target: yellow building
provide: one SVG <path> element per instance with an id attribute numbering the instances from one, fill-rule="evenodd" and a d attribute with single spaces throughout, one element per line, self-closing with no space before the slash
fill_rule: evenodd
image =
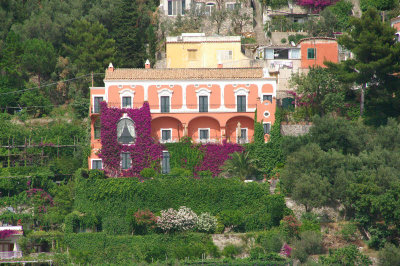
<path id="1" fill-rule="evenodd" d="M 245 56 L 241 51 L 241 36 L 208 36 L 206 37 L 204 33 L 184 33 L 180 36 L 174 37 L 167 37 L 166 46 L 166 68 L 216 68 L 220 63 L 225 67 L 251 67 L 251 59 Z"/>

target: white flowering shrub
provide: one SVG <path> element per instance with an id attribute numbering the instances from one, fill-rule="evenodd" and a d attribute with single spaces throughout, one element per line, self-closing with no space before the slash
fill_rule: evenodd
<path id="1" fill-rule="evenodd" d="M 198 231 L 210 233 L 215 231 L 217 226 L 217 218 L 208 213 L 202 213 L 198 218 L 196 227 Z"/>
<path id="2" fill-rule="evenodd" d="M 166 232 L 177 231 L 183 231 L 190 230 L 196 227 L 198 218 L 197 214 L 192 211 L 191 209 L 184 206 L 181 206 L 178 211 L 171 208 L 167 210 L 162 210 L 160 215 L 157 220 L 157 224 L 159 228 Z"/>

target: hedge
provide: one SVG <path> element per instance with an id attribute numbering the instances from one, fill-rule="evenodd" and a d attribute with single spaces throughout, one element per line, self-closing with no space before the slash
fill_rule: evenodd
<path id="1" fill-rule="evenodd" d="M 198 233 L 193 233 L 169 235 L 161 234 L 161 235 L 131 236 L 113 236 L 102 233 L 87 233 L 73 234 L 66 234 L 64 238 L 64 244 L 69 250 L 73 262 L 85 264 L 89 263 L 94 265 L 99 264 L 123 264 L 127 265 L 142 262 L 147 262 L 147 263 L 159 261 L 182 260 L 187 258 L 192 259 L 199 259 L 203 256 L 212 257 L 218 257 L 219 253 L 217 248 L 213 243 L 210 235 Z"/>
<path id="2" fill-rule="evenodd" d="M 248 224 L 244 227 L 248 230 L 266 229 L 271 226 L 278 225 L 286 209 L 284 198 L 279 195 L 269 195 L 269 186 L 265 183 L 260 184 L 255 182 L 249 183 L 244 183 L 237 179 L 212 178 L 208 177 L 199 179 L 182 177 L 176 178 L 158 178 L 142 182 L 135 178 L 101 179 L 85 179 L 77 176 L 76 187 L 75 209 L 80 212 L 91 214 L 97 217 L 101 217 L 103 230 L 112 234 L 123 234 L 130 233 L 130 222 L 134 213 L 139 209 L 147 209 L 156 213 L 164 209 L 173 208 L 177 209 L 181 206 L 187 206 L 197 213 L 208 212 L 215 216 L 226 210 L 239 211 Z M 269 218 L 268 222 L 260 223 L 256 222 L 265 217 Z"/>

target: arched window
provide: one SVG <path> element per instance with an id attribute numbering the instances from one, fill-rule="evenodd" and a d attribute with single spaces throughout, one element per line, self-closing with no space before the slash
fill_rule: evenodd
<path id="1" fill-rule="evenodd" d="M 117 135 L 118 141 L 122 144 L 133 144 L 135 141 L 136 136 L 135 132 L 135 128 L 134 124 L 132 120 L 128 118 L 123 118 L 118 122 L 117 129 Z"/>

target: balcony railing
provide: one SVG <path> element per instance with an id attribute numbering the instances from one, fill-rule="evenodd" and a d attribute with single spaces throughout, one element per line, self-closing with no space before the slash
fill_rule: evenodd
<path id="1" fill-rule="evenodd" d="M 0 259 L 6 259 L 17 258 L 21 258 L 22 256 L 22 252 L 20 251 L 8 251 L 6 252 L 0 252 Z"/>
<path id="2" fill-rule="evenodd" d="M 211 113 L 217 110 L 220 112 L 221 108 L 222 110 L 226 109 L 226 112 L 254 112 L 254 110 L 257 106 L 257 104 L 247 104 L 243 105 L 231 104 L 223 104 L 225 105 L 217 104 L 210 104 L 205 108 L 199 109 L 199 104 L 185 104 L 186 111 L 206 113 L 209 112 Z M 169 113 L 178 111 L 183 108 L 183 104 L 176 105 L 169 105 L 168 111 L 167 109 L 161 109 L 162 113 Z M 100 113 L 100 107 L 92 104 L 91 107 L 91 113 L 96 114 Z M 112 107 L 121 108 L 121 103 L 107 102 L 108 107 Z M 130 108 L 141 108 L 143 105 L 143 103 L 133 103 Z M 150 104 L 150 109 L 153 110 L 160 110 L 160 109 L 160 105 Z"/>

